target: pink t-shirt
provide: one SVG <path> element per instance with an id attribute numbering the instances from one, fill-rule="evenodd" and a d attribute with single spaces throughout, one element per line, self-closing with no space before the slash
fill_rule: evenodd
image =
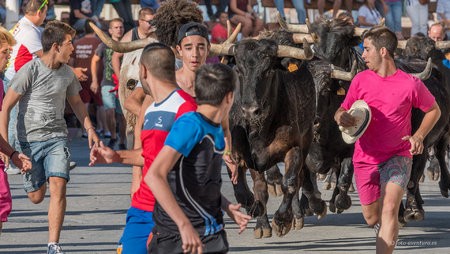
<path id="1" fill-rule="evenodd" d="M 410 146 L 409 141 L 403 141 L 402 137 L 411 135 L 411 111 L 413 107 L 418 108 L 425 112 L 429 111 L 435 101 L 434 97 L 425 86 L 421 80 L 398 69 L 393 75 L 384 78 L 378 75 L 373 70 L 366 70 L 356 75 L 352 82 L 347 95 L 341 106 L 347 111 L 356 100 L 364 100 L 370 107 L 372 114 L 372 119 L 365 133 L 357 140 L 353 157 L 353 162 L 362 162 L 370 164 L 379 164 L 396 155 L 411 157 L 409 152 Z"/>

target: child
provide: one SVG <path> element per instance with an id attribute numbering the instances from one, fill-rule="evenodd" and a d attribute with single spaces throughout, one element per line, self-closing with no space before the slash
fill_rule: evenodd
<path id="1" fill-rule="evenodd" d="M 228 244 L 224 230 L 222 208 L 240 227 L 240 233 L 244 230 L 251 217 L 239 211 L 240 205 L 231 204 L 220 192 L 222 182 L 221 177 L 222 156 L 225 146 L 223 131 L 220 124 L 223 118 L 228 114 L 233 102 L 233 91 L 236 85 L 236 77 L 233 71 L 228 66 L 221 64 L 203 65 L 197 72 L 195 82 L 195 91 L 198 107 L 196 112 L 186 113 L 175 122 L 166 140 L 163 148 L 154 161 L 144 181 L 152 188 L 159 191 L 153 192 L 157 202 L 154 212 L 155 226 L 149 248 L 149 253 L 160 253 L 203 252 L 226 253 L 228 249 Z"/>
<path id="2" fill-rule="evenodd" d="M 10 158 L 16 166 L 20 168 L 23 173 L 31 169 L 31 163 L 28 157 L 14 150 L 1 135 L 0 137 L 0 233 L 1 235 L 2 223 L 7 221 L 7 218 L 11 211 L 12 205 L 12 201 L 6 172 L 4 171 L 5 167 L 5 161 L 7 165 Z M 4 72 L 10 56 L 11 47 L 16 43 L 12 35 L 4 28 L 0 26 L 0 72 Z M 3 99 L 3 82 L 0 78 L 0 112 Z"/>

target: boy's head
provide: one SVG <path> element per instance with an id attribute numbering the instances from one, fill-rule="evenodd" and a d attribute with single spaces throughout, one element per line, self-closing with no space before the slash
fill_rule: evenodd
<path id="1" fill-rule="evenodd" d="M 123 36 L 124 32 L 124 27 L 123 22 L 124 22 L 122 18 L 113 18 L 109 23 L 109 29 L 108 31 L 113 38 L 115 38 L 119 39 Z"/>
<path id="2" fill-rule="evenodd" d="M 229 66 L 220 63 L 218 64 L 204 65 L 199 68 L 196 73 L 195 86 L 196 101 L 198 105 L 207 104 L 215 106 L 219 106 L 227 95 L 228 96 L 230 92 L 232 96 L 237 82 L 237 77 L 235 73 Z"/>
<path id="3" fill-rule="evenodd" d="M 377 50 L 379 50 L 384 47 L 387 51 L 392 59 L 393 57 L 394 59 L 394 54 L 397 47 L 398 41 L 396 36 L 395 33 L 390 30 L 386 27 L 373 27 L 363 35 L 363 41 L 368 40 L 370 40 Z"/>
<path id="4" fill-rule="evenodd" d="M 155 78 L 159 80 L 168 82 L 175 83 L 175 56 L 171 48 L 164 44 L 157 42 L 148 44 L 143 50 L 140 61 L 140 68 L 139 73 L 141 82 L 144 90 L 146 94 L 151 94 L 149 85 L 146 81 L 147 76 L 147 72 Z"/>
<path id="5" fill-rule="evenodd" d="M 12 48 L 12 46 L 16 44 L 16 41 L 11 33 L 9 33 L 6 29 L 1 26 L 0 27 L 0 72 L 3 72 L 5 69 L 7 64 L 10 57 L 10 53 Z"/>
<path id="6" fill-rule="evenodd" d="M 199 23 L 195 22 L 190 22 L 181 26 L 178 32 L 177 43 L 177 47 L 178 52 L 182 58 L 183 64 L 183 68 L 187 68 L 193 72 L 195 71 L 206 62 L 210 47 L 208 30 L 205 26 Z"/>
<path id="7" fill-rule="evenodd" d="M 74 49 L 72 42 L 72 40 L 75 35 L 75 31 L 72 27 L 65 23 L 56 20 L 48 22 L 42 34 L 41 39 L 44 54 L 52 51 L 55 55 L 58 62 L 63 63 L 67 63 Z"/>

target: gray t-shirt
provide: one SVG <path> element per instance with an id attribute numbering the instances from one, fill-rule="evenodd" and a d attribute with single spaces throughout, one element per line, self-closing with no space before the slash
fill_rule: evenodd
<path id="1" fill-rule="evenodd" d="M 19 110 L 17 124 L 17 130 L 18 140 L 22 142 L 28 142 L 45 141 L 55 137 L 67 137 L 67 127 L 64 117 L 65 101 L 67 96 L 77 95 L 81 89 L 81 85 L 73 72 L 69 66 L 64 63 L 59 69 L 49 69 L 38 57 L 24 65 L 14 76 L 10 83 L 13 90 L 22 96 L 19 102 Z"/>

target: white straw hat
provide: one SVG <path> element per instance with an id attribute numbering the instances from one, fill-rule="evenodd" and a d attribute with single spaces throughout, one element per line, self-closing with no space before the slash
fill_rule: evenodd
<path id="1" fill-rule="evenodd" d="M 339 128 L 342 133 L 342 137 L 345 142 L 349 144 L 355 143 L 357 139 L 363 135 L 370 123 L 371 119 L 371 112 L 370 108 L 366 102 L 362 100 L 356 100 L 347 112 L 355 118 L 355 125 L 350 127 L 339 126 Z"/>

